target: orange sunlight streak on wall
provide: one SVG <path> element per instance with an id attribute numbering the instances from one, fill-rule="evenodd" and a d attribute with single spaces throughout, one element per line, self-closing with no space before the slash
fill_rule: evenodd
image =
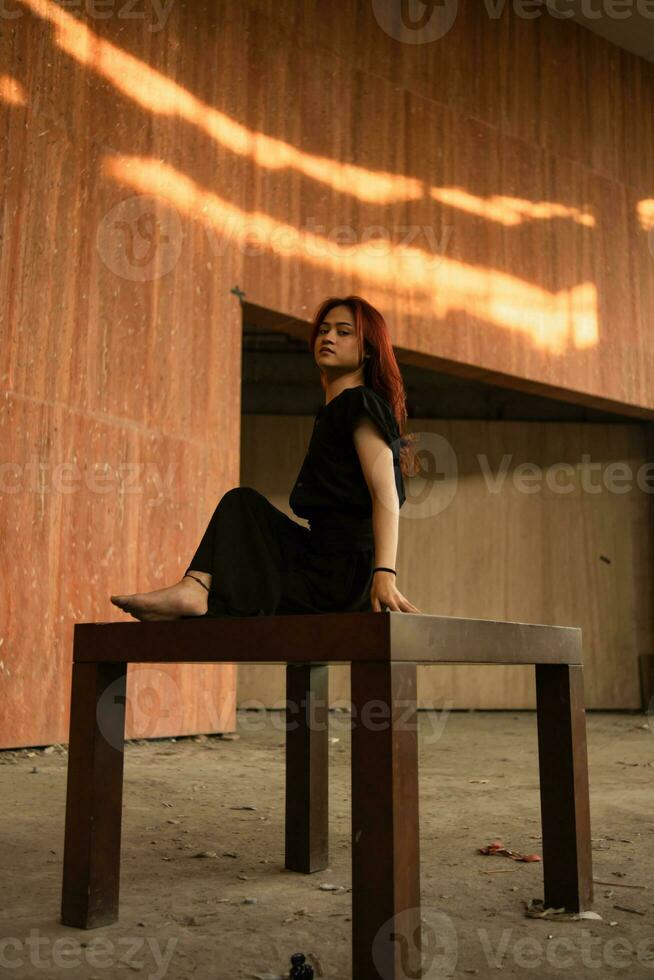
<path id="1" fill-rule="evenodd" d="M 567 217 L 591 228 L 596 223 L 591 215 L 555 202 L 532 202 L 499 195 L 486 200 L 459 188 L 425 188 L 419 179 L 386 172 L 379 172 L 301 151 L 282 140 L 254 132 L 194 96 L 174 81 L 97 35 L 87 26 L 49 0 L 20 0 L 35 14 L 55 26 L 57 44 L 80 63 L 107 79 L 121 92 L 143 108 L 155 114 L 177 116 L 203 130 L 210 138 L 235 154 L 249 157 L 261 167 L 273 170 L 292 169 L 341 193 L 382 205 L 396 201 L 421 199 L 426 195 L 464 211 L 507 225 L 516 224 L 525 219 Z"/>
<path id="2" fill-rule="evenodd" d="M 23 88 L 19 82 L 9 75 L 5 74 L 0 75 L 0 100 L 13 105 L 21 105 L 23 106 L 27 104 L 25 93 Z"/>
<path id="3" fill-rule="evenodd" d="M 596 288 L 592 283 L 585 283 L 553 293 L 508 274 L 485 270 L 439 255 L 433 256 L 418 248 L 379 239 L 366 244 L 340 245 L 314 233 L 281 222 L 261 212 L 247 213 L 232 203 L 203 188 L 190 178 L 168 165 L 152 159 L 114 154 L 103 159 L 102 174 L 139 193 L 156 195 L 193 220 L 198 220 L 236 243 L 251 246 L 254 238 L 262 249 L 298 262 L 308 262 L 342 275 L 356 275 L 374 285 L 393 283 L 398 294 L 421 291 L 428 300 L 432 315 L 443 318 L 451 311 L 461 309 L 468 315 L 526 335 L 533 344 L 555 353 L 561 353 L 570 347 L 586 348 L 598 343 Z"/>
<path id="4" fill-rule="evenodd" d="M 641 226 L 646 232 L 654 228 L 654 199 L 644 199 L 639 201 L 637 207 L 638 218 Z"/>
<path id="5" fill-rule="evenodd" d="M 594 228 L 596 223 L 594 216 L 575 207 L 546 201 L 534 202 L 523 199 L 500 195 L 494 195 L 486 199 L 472 194 L 464 189 L 455 187 L 439 188 L 431 188 L 430 197 L 442 203 L 476 215 L 493 222 L 507 226 L 517 225 L 526 220 L 549 220 L 555 218 L 568 218 L 581 225 Z"/>
<path id="6" fill-rule="evenodd" d="M 249 157 L 262 167 L 274 170 L 293 169 L 342 193 L 347 193 L 363 200 L 382 204 L 400 200 L 422 198 L 425 194 L 420 180 L 390 173 L 373 172 L 355 165 L 336 162 L 331 159 L 303 152 L 283 141 L 263 134 L 255 133 L 194 96 L 182 87 L 145 63 L 98 36 L 87 26 L 49 0 L 21 0 L 34 14 L 54 25 L 58 46 L 80 63 L 107 79 L 120 91 L 149 112 L 161 115 L 177 116 L 203 130 L 209 137 L 234 153 Z"/>

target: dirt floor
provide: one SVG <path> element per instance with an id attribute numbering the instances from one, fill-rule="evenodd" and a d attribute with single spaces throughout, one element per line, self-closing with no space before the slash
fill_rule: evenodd
<path id="1" fill-rule="evenodd" d="M 343 712 L 330 714 L 330 870 L 307 876 L 283 870 L 283 715 L 279 712 L 239 711 L 237 739 L 216 736 L 131 742 L 126 745 L 120 922 L 88 932 L 61 926 L 59 919 L 67 755 L 64 747 L 0 753 L 3 894 L 0 936 L 0 975 L 12 978 L 114 978 L 139 974 L 149 980 L 231 980 L 235 978 L 287 976 L 290 954 L 304 951 L 319 978 L 350 978 L 349 716 Z M 593 977 L 654 977 L 654 726 L 644 714 L 591 713 L 587 715 L 596 909 L 602 919 L 570 921 L 526 917 L 526 904 L 542 895 L 542 865 L 476 851 L 496 839 L 520 854 L 540 853 L 536 725 L 533 712 L 420 712 L 421 870 L 423 917 L 439 940 L 425 977 Z"/>

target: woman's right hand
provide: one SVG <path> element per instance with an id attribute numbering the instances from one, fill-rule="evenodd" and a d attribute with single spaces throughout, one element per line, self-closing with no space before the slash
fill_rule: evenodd
<path id="1" fill-rule="evenodd" d="M 370 597 L 373 611 L 380 612 L 385 610 L 415 613 L 422 613 L 400 592 L 395 583 L 395 577 L 392 572 L 374 572 Z"/>

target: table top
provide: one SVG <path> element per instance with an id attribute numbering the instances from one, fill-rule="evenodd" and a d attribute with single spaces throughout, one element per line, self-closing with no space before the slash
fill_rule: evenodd
<path id="1" fill-rule="evenodd" d="M 574 627 L 385 611 L 369 612 L 183 619 L 166 621 L 75 623 L 73 662 L 192 663 L 300 663 L 340 664 L 358 662 L 470 663 L 527 664 L 582 664 L 582 630 Z"/>

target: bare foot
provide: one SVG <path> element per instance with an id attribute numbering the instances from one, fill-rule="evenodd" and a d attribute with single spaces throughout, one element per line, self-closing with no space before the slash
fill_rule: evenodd
<path id="1" fill-rule="evenodd" d="M 145 593 L 126 595 L 111 595 L 111 602 L 137 619 L 144 621 L 173 620 L 185 615 L 203 616 L 208 610 L 208 591 L 194 579 L 185 577 L 173 586 Z"/>

